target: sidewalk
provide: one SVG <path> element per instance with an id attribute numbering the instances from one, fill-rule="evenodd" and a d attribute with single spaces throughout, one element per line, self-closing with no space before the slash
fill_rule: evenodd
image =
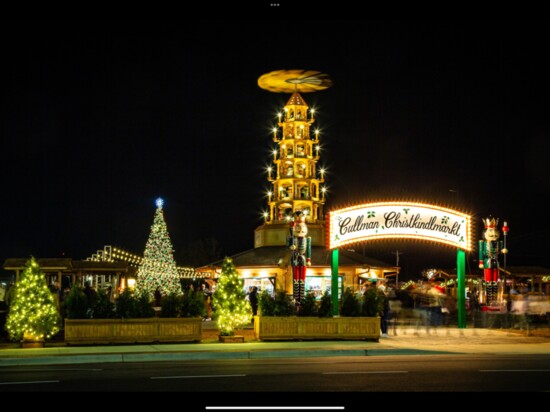
<path id="1" fill-rule="evenodd" d="M 513 354 L 532 355 L 539 354 L 550 355 L 550 331 L 545 329 L 526 337 L 525 331 L 444 328 L 434 329 L 397 328 L 391 331 L 388 338 L 380 338 L 380 342 L 352 341 L 299 341 L 257 342 L 248 337 L 244 343 L 226 344 L 220 343 L 213 339 L 205 339 L 200 343 L 116 345 L 96 346 L 67 346 L 63 343 L 51 344 L 39 349 L 22 349 L 13 344 L 11 348 L 0 349 L 0 366 L 72 364 L 118 362 L 174 361 L 218 359 L 264 359 L 302 357 L 411 355 L 464 354 Z M 217 336 L 217 331 L 209 325 L 205 328 L 205 332 L 211 330 L 213 336 Z M 249 337 L 251 331 L 245 328 Z"/>

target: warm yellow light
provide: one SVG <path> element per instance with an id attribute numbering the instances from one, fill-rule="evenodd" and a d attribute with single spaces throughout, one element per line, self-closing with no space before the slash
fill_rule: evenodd
<path id="1" fill-rule="evenodd" d="M 322 187 L 321 190 L 324 194 L 325 193 L 327 189 L 324 187 Z"/>
<path id="2" fill-rule="evenodd" d="M 128 279 L 127 285 L 128 283 L 128 288 L 132 289 L 136 286 L 135 285 L 136 280 L 134 279 Z"/>
<path id="3" fill-rule="evenodd" d="M 321 167 L 320 172 L 322 175 L 325 173 L 325 169 L 323 168 L 322 169 Z"/>
<path id="4" fill-rule="evenodd" d="M 315 131 L 315 135 L 316 133 L 318 135 L 320 132 L 319 128 L 318 130 L 317 128 Z"/>
<path id="5" fill-rule="evenodd" d="M 251 272 L 250 270 L 243 270 L 242 273 L 243 276 L 250 276 Z"/>
<path id="6" fill-rule="evenodd" d="M 267 278 L 268 276 L 268 272 L 264 270 L 261 270 L 259 273 L 259 277 L 262 277 Z"/>
<path id="7" fill-rule="evenodd" d="M 314 114 L 315 113 L 315 109 L 311 108 L 310 110 L 311 114 Z"/>
<path id="8" fill-rule="evenodd" d="M 267 194 L 270 198 L 272 196 L 272 192 L 270 191 L 268 191 Z"/>
<path id="9" fill-rule="evenodd" d="M 273 150 L 273 155 L 277 155 L 277 150 Z"/>
<path id="10" fill-rule="evenodd" d="M 457 247 L 466 250 L 472 250 L 471 239 L 471 216 L 461 212 L 436 205 L 408 202 L 380 202 L 374 203 L 357 205 L 330 212 L 328 223 L 329 238 L 331 241 L 329 248 L 339 247 L 350 244 L 362 241 L 386 239 L 415 239 L 431 241 Z M 335 241 L 335 231 L 334 224 L 336 216 L 341 217 L 341 215 L 350 212 L 357 211 L 361 214 L 361 209 L 371 209 L 372 216 L 374 219 L 376 208 L 385 208 L 390 207 L 402 208 L 404 214 L 406 215 L 411 208 L 417 208 L 430 210 L 447 214 L 455 219 L 465 225 L 464 233 L 458 240 L 446 237 L 448 235 L 439 235 L 435 232 L 419 230 L 414 233 L 385 233 L 377 232 L 366 236 L 356 237 L 348 240 L 342 239 Z M 422 213 L 421 211 L 416 213 Z"/>
<path id="11" fill-rule="evenodd" d="M 278 129 L 274 127 L 273 130 L 274 133 L 276 133 Z"/>

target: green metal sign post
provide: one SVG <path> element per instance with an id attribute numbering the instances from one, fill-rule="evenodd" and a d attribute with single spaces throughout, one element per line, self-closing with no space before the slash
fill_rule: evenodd
<path id="1" fill-rule="evenodd" d="M 458 320 L 458 328 L 462 329 L 466 328 L 466 323 L 465 290 L 465 251 L 461 249 L 457 249 L 457 298 Z"/>
<path id="2" fill-rule="evenodd" d="M 336 248 L 331 250 L 331 284 L 332 306 L 332 312 L 333 316 L 338 316 L 339 313 L 338 308 L 338 301 L 339 303 L 338 294 L 338 279 L 339 257 L 339 250 Z"/>

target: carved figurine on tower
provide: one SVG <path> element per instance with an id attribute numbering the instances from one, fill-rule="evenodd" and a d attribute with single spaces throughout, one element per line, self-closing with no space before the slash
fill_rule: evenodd
<path id="1" fill-rule="evenodd" d="M 483 219 L 485 228 L 483 235 L 484 240 L 479 240 L 479 268 L 483 269 L 486 293 L 486 302 L 488 306 L 500 306 L 498 289 L 499 287 L 499 254 L 504 254 L 504 260 L 508 251 L 505 242 L 508 229 L 507 222 L 504 222 L 502 230 L 504 234 L 504 242 L 500 239 L 500 233 L 498 229 L 498 219 L 492 218 Z"/>
<path id="2" fill-rule="evenodd" d="M 300 212 L 296 212 L 294 219 L 290 224 L 290 235 L 288 238 L 288 246 L 291 250 L 291 255 L 290 259 L 293 275 L 293 296 L 297 305 L 300 305 L 305 295 L 306 266 L 311 266 L 311 237 L 307 237 L 307 226 L 305 220 L 305 216 Z"/>

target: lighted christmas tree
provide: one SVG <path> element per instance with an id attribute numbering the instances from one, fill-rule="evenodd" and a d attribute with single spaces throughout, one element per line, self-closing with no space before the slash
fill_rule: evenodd
<path id="1" fill-rule="evenodd" d="M 136 291 L 141 294 L 144 293 L 151 299 L 158 288 L 163 296 L 167 295 L 171 293 L 182 294 L 180 279 L 173 255 L 173 249 L 164 217 L 163 210 L 163 200 L 159 198 L 156 202 L 157 207 L 150 235 L 145 248 L 144 257 L 138 269 L 137 274 Z"/>
<path id="2" fill-rule="evenodd" d="M 52 293 L 49 289 L 47 285 L 45 276 L 35 259 L 32 258 L 26 262 L 26 266 L 15 286 L 15 292 L 12 303 L 10 306 L 6 324 L 6 328 L 12 340 L 20 340 L 28 338 L 39 340 L 48 339 L 59 331 L 61 319 Z"/>
<path id="3" fill-rule="evenodd" d="M 221 274 L 218 281 L 218 286 L 214 296 L 214 302 L 217 314 L 217 324 L 221 334 L 226 336 L 234 334 L 234 329 L 250 322 L 252 314 L 251 308 L 248 301 L 245 299 L 244 282 L 240 277 L 231 259 L 226 257 L 223 263 Z"/>

